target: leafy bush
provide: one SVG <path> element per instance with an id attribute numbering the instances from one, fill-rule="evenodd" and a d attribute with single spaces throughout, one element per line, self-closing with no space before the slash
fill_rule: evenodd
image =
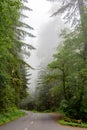
<path id="1" fill-rule="evenodd" d="M 82 124 L 71 122 L 67 122 L 63 120 L 61 120 L 57 122 L 63 125 L 66 125 L 78 127 L 87 128 L 87 124 L 85 123 L 80 123 Z"/>

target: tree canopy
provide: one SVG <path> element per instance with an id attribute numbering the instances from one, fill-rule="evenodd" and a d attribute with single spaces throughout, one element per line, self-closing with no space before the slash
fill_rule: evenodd
<path id="1" fill-rule="evenodd" d="M 24 50 L 22 49 L 26 46 L 28 50 L 35 48 L 33 46 L 26 43 L 22 42 L 23 37 L 26 35 L 28 35 L 34 37 L 32 34 L 21 29 L 23 26 L 28 28 L 29 29 L 33 29 L 33 28 L 19 20 L 22 16 L 20 10 L 22 9 L 23 5 L 22 1 L 20 0 L 1 0 L 0 3 L 0 112 L 5 112 L 10 110 L 17 106 L 18 107 L 21 101 L 27 94 L 27 79 L 26 77 L 28 73 L 26 68 L 29 67 L 30 69 L 30 65 L 29 65 L 24 61 L 23 56 L 26 53 L 23 53 Z M 28 53 L 29 54 L 30 54 L 29 50 Z M 26 7 L 23 8 L 26 9 Z M 27 8 L 28 10 L 28 7 Z"/>

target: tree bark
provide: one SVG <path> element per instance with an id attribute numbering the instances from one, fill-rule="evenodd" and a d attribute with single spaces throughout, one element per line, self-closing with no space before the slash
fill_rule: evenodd
<path id="1" fill-rule="evenodd" d="M 86 18 L 85 13 L 84 3 L 83 0 L 78 0 L 78 3 L 80 16 L 81 21 L 82 33 L 84 41 L 83 40 L 84 44 L 84 53 L 83 51 L 84 55 L 84 60 L 87 61 L 87 28 L 86 30 L 87 26 L 86 27 L 87 22 L 85 16 Z"/>
<path id="2" fill-rule="evenodd" d="M 64 64 L 63 63 L 62 68 L 63 66 L 62 73 L 63 78 L 62 76 L 63 85 L 64 97 L 66 101 L 67 99 L 66 90 L 65 79 L 65 75 Z"/>

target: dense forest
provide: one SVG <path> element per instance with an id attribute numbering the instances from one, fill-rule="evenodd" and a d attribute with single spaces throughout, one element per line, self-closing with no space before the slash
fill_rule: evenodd
<path id="1" fill-rule="evenodd" d="M 29 85 L 29 79 L 31 66 L 25 62 L 24 57 L 26 55 L 30 56 L 30 50 L 35 49 L 33 46 L 23 41 L 24 37 L 27 35 L 30 37 L 36 37 L 30 33 L 30 30 L 33 30 L 33 28 L 22 21 L 21 18 L 28 17 L 22 13 L 24 9 L 25 10 L 32 11 L 32 10 L 24 5 L 21 0 L 1 0 L 0 3 L 0 114 L 12 111 L 16 108 L 20 108 L 21 105 L 22 108 L 33 109 L 40 111 L 60 111 L 64 112 L 66 116 L 76 120 L 80 119 L 85 122 L 87 119 L 87 62 L 87 0 L 61 0 L 61 7 L 50 16 L 55 17 L 60 14 L 61 14 L 66 22 L 71 25 L 71 29 L 67 28 L 61 31 L 60 37 L 63 39 L 56 49 L 56 51 L 53 56 L 53 61 L 48 64 L 46 68 L 40 70 L 38 76 L 38 80 L 36 89 L 35 94 L 31 97 L 27 95 L 29 94 L 27 90 Z M 58 0 L 47 0 L 50 1 L 59 2 Z M 29 29 L 29 31 L 25 31 L 25 28 Z M 26 99 L 27 96 L 29 97 Z"/>
<path id="2" fill-rule="evenodd" d="M 36 109 L 40 111 L 63 111 L 67 117 L 74 119 L 85 121 L 87 120 L 87 70 L 87 5 L 87 1 L 79 0 L 71 0 L 67 1 L 65 0 L 61 0 L 61 8 L 58 8 L 58 10 L 52 14 L 52 17 L 57 15 L 59 14 L 63 15 L 64 21 L 70 23 L 71 27 L 71 29 L 65 28 L 67 29 L 62 30 L 61 34 L 59 35 L 61 36 L 63 40 L 57 48 L 56 51 L 53 56 L 53 60 L 52 62 L 48 64 L 47 68 L 40 70 L 38 78 L 38 82 L 35 97 L 35 104 L 33 104 Z M 30 103 L 29 103 L 32 107 L 31 101 Z"/>
<path id="3" fill-rule="evenodd" d="M 33 28 L 25 23 L 23 23 L 21 19 L 28 17 L 22 13 L 24 9 L 25 10 L 31 11 L 33 10 L 29 8 L 24 5 L 23 4 L 21 0 L 1 0 L 0 3 L 0 113 L 4 113 L 12 110 L 16 108 L 16 107 L 20 107 L 20 103 L 22 99 L 26 97 L 28 94 L 27 92 L 28 84 L 27 80 L 28 81 L 27 77 L 30 75 L 29 70 L 32 67 L 26 63 L 23 58 L 25 54 L 29 55 L 30 57 L 30 49 L 34 49 L 34 47 L 27 43 L 23 42 L 23 38 L 27 35 L 33 37 L 34 37 L 30 32 L 30 29 L 34 30 L 33 29 Z M 29 31 L 27 32 L 22 28 L 27 28 Z M 26 50 L 24 49 L 25 47 L 26 49 Z M 28 52 L 25 52 L 26 51 Z"/>

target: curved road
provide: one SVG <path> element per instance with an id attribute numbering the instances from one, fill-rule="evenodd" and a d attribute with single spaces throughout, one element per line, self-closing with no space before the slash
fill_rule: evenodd
<path id="1" fill-rule="evenodd" d="M 0 130 L 87 130 L 87 129 L 72 127 L 65 126 L 59 125 L 55 119 L 55 116 L 52 114 L 46 114 L 48 113 L 44 114 L 38 113 L 27 112 L 27 115 L 26 116 L 19 119 L 15 121 L 12 121 L 12 122 L 2 126 L 0 126 Z"/>

